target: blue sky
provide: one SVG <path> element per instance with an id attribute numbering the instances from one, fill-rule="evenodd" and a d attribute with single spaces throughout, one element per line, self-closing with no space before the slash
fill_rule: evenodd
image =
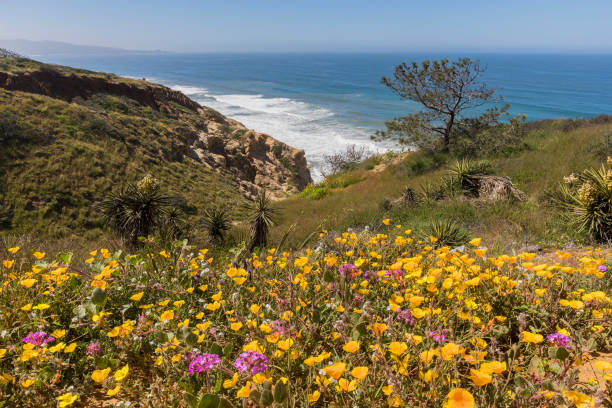
<path id="1" fill-rule="evenodd" d="M 447 51 L 612 53 L 612 0 L 349 0 L 143 0 L 2 0 L 0 38 L 65 41 L 72 43 L 147 50 L 158 49 L 180 52 L 294 51 L 299 52 L 334 51 Z"/>

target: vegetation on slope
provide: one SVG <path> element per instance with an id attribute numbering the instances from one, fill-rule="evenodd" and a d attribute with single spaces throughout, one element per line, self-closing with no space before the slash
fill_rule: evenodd
<path id="1" fill-rule="evenodd" d="M 300 252 L 263 251 L 229 263 L 181 242 L 161 247 L 150 241 L 135 255 L 101 249 L 93 250 L 85 261 L 65 254 L 29 253 L 15 246 L 2 253 L 0 305 L 0 401 L 0 406 L 91 406 L 207 407 L 247 406 L 249 400 L 257 406 L 306 407 L 387 406 L 508 407 L 610 404 L 612 396 L 609 384 L 612 366 L 605 354 L 611 352 L 609 253 L 593 251 L 578 257 L 560 250 L 544 261 L 532 253 L 491 257 L 478 237 L 461 252 L 419 241 L 392 220 L 382 220 L 380 233 L 349 233 L 318 237 L 316 246 Z"/>
<path id="2" fill-rule="evenodd" d="M 496 175 L 509 177 L 516 186 L 526 194 L 528 200 L 521 202 L 505 200 L 486 204 L 457 195 L 423 202 L 418 205 L 387 205 L 401 197 L 408 187 L 417 195 L 440 186 L 456 159 L 450 154 L 417 151 L 397 155 L 389 153 L 372 157 L 331 177 L 356 181 L 342 189 L 328 189 L 329 180 L 317 186 L 309 186 L 300 196 L 281 201 L 282 219 L 273 232 L 277 241 L 299 219 L 299 228 L 293 229 L 286 243 L 286 247 L 298 248 L 313 232 L 322 230 L 339 231 L 349 228 L 379 228 L 378 219 L 389 217 L 416 230 L 424 231 L 436 218 L 455 221 L 473 234 L 482 236 L 499 251 L 506 252 L 514 249 L 590 243 L 588 235 L 580 232 L 561 215 L 552 200 L 564 178 L 589 168 L 600 168 L 612 151 L 612 122 L 609 117 L 602 116 L 591 120 L 554 120 L 525 124 L 525 136 L 511 148 L 497 150 L 493 153 L 481 153 L 477 156 L 488 161 Z"/>
<path id="3" fill-rule="evenodd" d="M 150 173 L 160 180 L 169 194 L 180 197 L 180 207 L 188 215 L 189 225 L 196 226 L 198 217 L 206 208 L 234 203 L 229 210 L 235 219 L 242 215 L 241 206 L 261 188 L 268 188 L 278 196 L 297 190 L 310 178 L 301 152 L 248 129 L 210 109 L 201 107 L 178 92 L 144 81 L 117 77 L 113 75 L 38 63 L 32 60 L 0 58 L 0 229 L 0 233 L 27 234 L 50 238 L 66 237 L 86 241 L 98 238 L 103 234 L 102 214 L 96 206 L 112 192 L 116 192 Z"/>

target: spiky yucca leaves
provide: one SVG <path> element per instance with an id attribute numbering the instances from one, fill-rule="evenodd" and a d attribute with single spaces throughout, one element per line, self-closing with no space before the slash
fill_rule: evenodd
<path id="1" fill-rule="evenodd" d="M 472 161 L 467 159 L 463 159 L 457 161 L 448 171 L 448 176 L 447 184 L 450 190 L 458 189 L 464 192 L 464 194 L 471 196 L 476 196 L 477 194 L 479 185 L 478 180 L 478 176 L 489 175 L 493 173 L 492 165 L 487 161 L 483 160 L 479 161 Z"/>
<path id="2" fill-rule="evenodd" d="M 426 227 L 425 232 L 428 238 L 433 237 L 435 241 L 434 246 L 450 246 L 454 247 L 462 245 L 468 242 L 469 238 L 469 234 L 455 222 L 448 220 L 439 219 L 439 220 L 432 221 L 430 225 Z"/>
<path id="3" fill-rule="evenodd" d="M 587 232 L 594 239 L 599 242 L 612 242 L 612 160 L 608 158 L 608 169 L 604 164 L 598 169 L 589 169 L 578 175 L 573 175 L 564 179 L 566 183 L 561 185 L 561 194 L 560 203 L 562 208 L 566 211 L 566 215 L 570 223 L 574 225 L 582 232 Z"/>
<path id="4" fill-rule="evenodd" d="M 224 238 L 224 232 L 228 230 L 231 226 L 231 221 L 229 211 L 224 207 L 215 207 L 207 208 L 204 212 L 202 220 L 202 224 L 204 228 L 213 242 L 221 242 Z"/>
<path id="5" fill-rule="evenodd" d="M 273 206 L 270 198 L 264 190 L 258 195 L 253 203 L 249 206 L 251 226 L 250 237 L 249 251 L 253 251 L 257 247 L 261 248 L 266 246 L 270 229 L 274 224 L 274 218 L 278 211 L 278 209 Z"/>
<path id="6" fill-rule="evenodd" d="M 112 194 L 104 201 L 100 205 L 106 224 L 115 230 L 132 244 L 136 244 L 139 237 L 151 235 L 155 228 L 163 224 L 167 214 L 174 213 L 175 209 L 174 204 L 175 200 L 170 196 L 161 192 L 159 182 L 148 174 L 136 184 L 130 184 L 116 193 Z"/>

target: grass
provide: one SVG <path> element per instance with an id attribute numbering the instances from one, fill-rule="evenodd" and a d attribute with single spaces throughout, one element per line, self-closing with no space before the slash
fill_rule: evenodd
<path id="1" fill-rule="evenodd" d="M 433 220 L 442 217 L 458 222 L 472 234 L 483 236 L 502 250 L 509 251 L 523 247 L 583 244 L 589 243 L 588 238 L 569 228 L 544 201 L 545 192 L 552 190 L 566 175 L 591 167 L 598 167 L 605 158 L 606 152 L 605 142 L 612 129 L 612 124 L 586 122 L 569 131 L 562 130 L 564 121 L 558 120 L 531 125 L 525 140 L 526 148 L 507 156 L 487 157 L 498 175 L 510 177 L 517 187 L 527 194 L 529 201 L 521 203 L 502 202 L 491 205 L 476 204 L 460 197 L 442 200 L 432 204 L 406 208 L 396 207 L 389 210 L 382 208 L 380 204 L 383 199 L 393 200 L 399 198 L 407 186 L 419 192 L 424 184 L 438 185 L 455 159 L 441 153 L 432 157 L 419 152 L 407 153 L 402 159 L 389 162 L 383 171 L 373 171 L 372 163 L 382 162 L 371 157 L 356 170 L 342 175 L 359 181 L 331 194 L 319 194 L 316 200 L 308 199 L 306 193 L 278 203 L 283 209 L 281 221 L 272 232 L 278 239 L 297 218 L 300 224 L 287 239 L 287 246 L 296 247 L 315 231 L 324 230 L 338 231 L 361 227 L 380 228 L 380 220 L 388 216 L 393 217 L 393 222 L 413 228 L 423 228 Z"/>

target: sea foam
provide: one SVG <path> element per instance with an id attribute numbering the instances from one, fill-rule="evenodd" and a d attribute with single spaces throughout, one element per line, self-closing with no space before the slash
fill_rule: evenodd
<path id="1" fill-rule="evenodd" d="M 364 146 L 367 150 L 376 151 L 386 150 L 385 148 L 368 140 L 371 133 L 369 129 L 342 123 L 337 119 L 335 113 L 325 108 L 312 104 L 288 98 L 274 97 L 268 97 L 258 94 L 212 94 L 205 88 L 182 85 L 174 85 L 170 87 L 182 92 L 203 105 L 208 106 L 256 131 L 268 134 L 277 139 L 291 146 L 304 150 L 315 181 L 321 181 L 325 168 L 324 157 L 334 152 L 345 150 L 350 145 Z"/>

